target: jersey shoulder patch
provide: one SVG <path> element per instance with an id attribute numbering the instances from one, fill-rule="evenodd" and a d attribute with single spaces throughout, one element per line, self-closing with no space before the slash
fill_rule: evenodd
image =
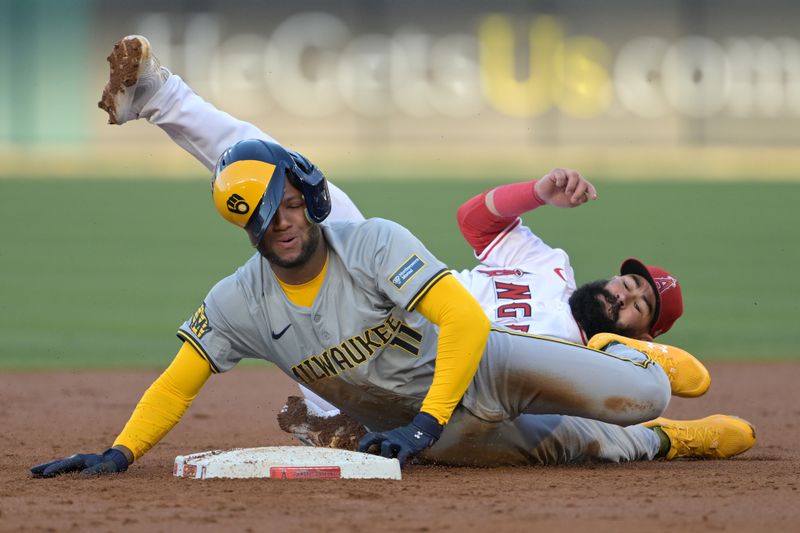
<path id="1" fill-rule="evenodd" d="M 197 337 L 198 339 L 202 339 L 211 329 L 206 314 L 205 306 L 207 305 L 203 302 L 190 319 L 189 326 L 192 331 Z"/>
<path id="2" fill-rule="evenodd" d="M 417 254 L 412 254 L 388 279 L 398 290 L 402 289 L 405 284 L 427 265 Z"/>

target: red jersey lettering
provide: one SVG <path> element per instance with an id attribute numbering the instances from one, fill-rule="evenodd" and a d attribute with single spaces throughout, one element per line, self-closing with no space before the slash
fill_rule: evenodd
<path id="1" fill-rule="evenodd" d="M 491 270 L 478 270 L 478 272 L 490 277 L 499 277 L 513 275 L 519 277 L 529 273 L 518 269 L 493 269 Z"/>
<path id="2" fill-rule="evenodd" d="M 516 303 L 505 304 L 498 307 L 497 312 L 498 318 L 511 318 L 532 317 L 532 310 L 530 304 L 518 302 Z M 521 314 L 517 312 L 521 310 Z"/>
<path id="3" fill-rule="evenodd" d="M 495 285 L 497 297 L 498 300 L 508 299 L 511 300 L 529 300 L 531 296 L 530 286 L 526 285 L 521 285 L 496 281 L 495 280 Z"/>
<path id="4" fill-rule="evenodd" d="M 511 302 L 499 305 L 496 311 L 496 315 L 497 319 L 506 318 L 530 318 L 532 315 L 532 308 L 530 304 L 524 301 L 530 301 L 531 297 L 531 290 L 529 285 L 525 285 L 494 281 L 496 296 L 498 302 L 505 300 L 511 300 Z M 520 331 L 527 332 L 529 327 L 525 325 L 512 325 L 506 327 Z"/>

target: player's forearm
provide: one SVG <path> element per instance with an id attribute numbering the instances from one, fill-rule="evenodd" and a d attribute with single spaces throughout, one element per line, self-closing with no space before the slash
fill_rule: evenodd
<path id="1" fill-rule="evenodd" d="M 536 194 L 535 187 L 536 180 L 504 185 L 494 188 L 472 198 L 466 202 L 458 209 L 457 216 L 458 224 L 462 234 L 478 255 L 506 228 L 516 220 L 519 215 L 534 209 L 544 204 L 543 200 Z"/>
<path id="2" fill-rule="evenodd" d="M 156 444 L 176 425 L 192 401 L 165 391 L 156 381 L 145 393 L 122 431 L 114 442 L 114 447 L 123 446 L 131 451 L 135 459 L 139 459 Z"/>
<path id="3" fill-rule="evenodd" d="M 144 394 L 124 428 L 113 444 L 125 454 L 125 449 L 131 452 L 134 459 L 138 459 L 164 437 L 179 421 L 211 374 L 208 364 L 198 355 L 190 345 L 184 344 L 173 362 L 151 386 Z"/>
<path id="4" fill-rule="evenodd" d="M 421 314 L 439 326 L 440 330 L 433 381 L 421 407 L 421 411 L 430 414 L 441 424 L 446 424 L 470 383 L 477 369 L 487 341 L 490 324 L 478 303 L 454 278 L 449 276 L 440 281 L 423 299 L 417 308 Z"/>
<path id="5" fill-rule="evenodd" d="M 538 180 L 531 180 L 499 186 L 487 192 L 485 201 L 488 209 L 495 215 L 500 217 L 515 218 L 525 213 L 545 204 L 545 202 L 536 192 L 536 184 Z"/>

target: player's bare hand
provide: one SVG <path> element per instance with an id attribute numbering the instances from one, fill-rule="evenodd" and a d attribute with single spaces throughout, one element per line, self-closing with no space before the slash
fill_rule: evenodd
<path id="1" fill-rule="evenodd" d="M 576 207 L 589 201 L 597 199 L 597 192 L 593 184 L 574 170 L 557 168 L 548 173 L 536 182 L 535 189 L 536 193 L 545 203 L 556 207 L 569 208 Z"/>

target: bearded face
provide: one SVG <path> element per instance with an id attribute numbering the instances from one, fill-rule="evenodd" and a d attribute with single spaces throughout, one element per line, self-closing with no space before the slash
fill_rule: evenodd
<path id="1" fill-rule="evenodd" d="M 637 333 L 630 328 L 619 324 L 619 314 L 622 304 L 606 287 L 610 280 L 598 280 L 581 286 L 570 296 L 569 303 L 574 318 L 589 339 L 597 333 L 613 333 L 629 337 L 635 337 Z"/>

